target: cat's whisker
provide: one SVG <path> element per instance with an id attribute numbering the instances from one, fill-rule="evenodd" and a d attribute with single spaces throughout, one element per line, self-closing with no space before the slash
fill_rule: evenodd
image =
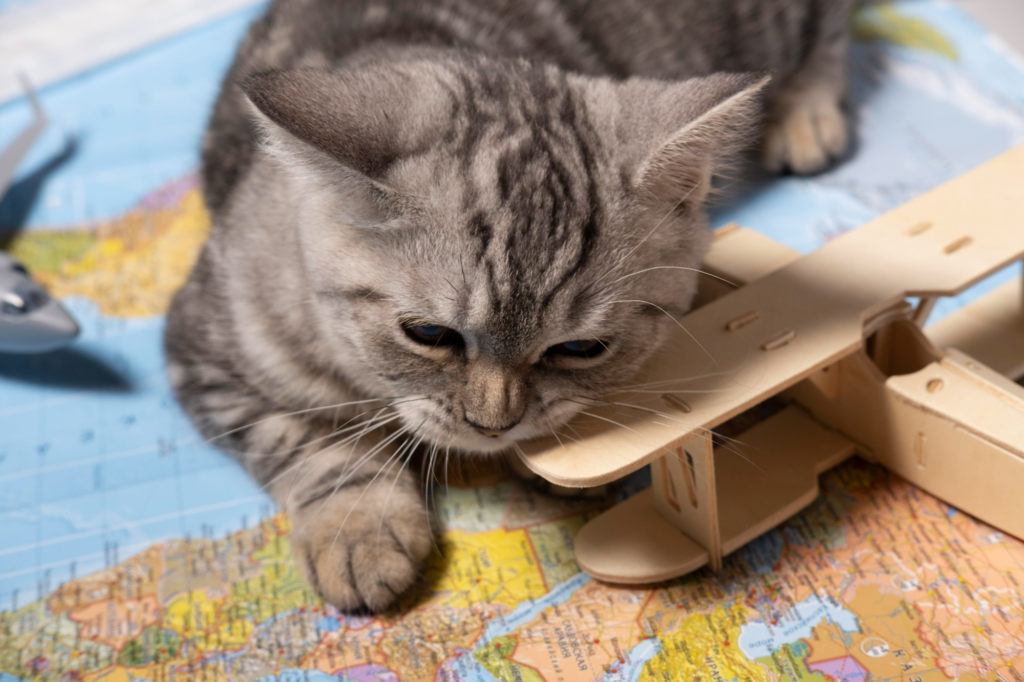
<path id="1" fill-rule="evenodd" d="M 663 313 L 668 317 L 693 340 L 716 366 L 718 364 L 714 357 L 710 353 L 675 317 L 659 306 L 651 302 L 637 299 L 627 299 L 625 300 L 615 300 L 610 303 L 638 303 L 651 306 L 657 309 Z"/>
<path id="2" fill-rule="evenodd" d="M 445 451 L 445 490 L 446 498 L 450 500 L 449 489 L 449 479 L 450 463 L 449 459 L 450 451 L 450 446 L 446 444 Z"/>
<path id="3" fill-rule="evenodd" d="M 579 433 L 567 422 L 561 425 L 554 422 L 548 415 L 546 409 L 543 414 L 548 427 L 557 441 L 564 447 L 559 438 L 557 431 L 562 428 L 570 428 L 580 438 L 573 438 L 567 434 L 562 434 L 578 443 L 582 443 L 582 438 Z"/>
<path id="4" fill-rule="evenodd" d="M 209 438 L 202 442 L 205 446 L 211 444 L 215 441 L 238 432 L 275 419 L 287 418 L 309 413 L 334 409 L 339 409 L 349 406 L 384 401 L 401 399 L 404 396 L 395 396 L 391 397 L 377 398 L 357 401 L 353 401 L 331 405 L 314 407 L 285 413 L 276 413 L 262 419 L 242 425 L 220 434 Z"/>
<path id="5" fill-rule="evenodd" d="M 767 477 L 771 478 L 770 474 L 763 469 L 759 465 L 736 448 L 732 446 L 733 442 L 736 446 L 753 447 L 749 443 L 733 438 L 703 427 L 698 427 L 681 419 L 676 418 L 666 413 L 651 409 L 633 405 L 580 396 L 586 400 L 593 400 L 640 411 L 650 412 L 667 419 L 681 423 L 687 428 L 699 434 L 705 435 L 709 434 L 723 442 L 717 446 L 740 457 L 759 470 Z"/>
<path id="6" fill-rule="evenodd" d="M 422 442 L 425 434 L 420 436 L 398 461 L 401 462 L 398 472 L 395 476 L 390 489 L 381 508 L 381 512 L 378 527 L 376 539 L 376 549 L 379 563 L 380 539 L 387 507 L 395 487 L 400 479 L 405 468 L 411 460 L 413 455 Z M 404 448 L 410 443 L 412 438 L 418 433 L 419 429 L 418 427 L 402 446 Z M 426 419 L 420 424 L 426 423 Z"/>
<path id="7" fill-rule="evenodd" d="M 358 457 L 353 464 L 350 459 L 340 474 L 334 487 L 331 491 L 324 499 L 313 515 L 314 518 L 324 507 L 327 503 L 358 470 L 361 466 L 372 459 L 379 452 L 389 444 L 400 437 L 407 432 L 409 427 L 406 426 L 401 428 L 384 440 L 368 450 L 368 452 Z"/>
<path id="8" fill-rule="evenodd" d="M 641 419 L 637 415 L 610 409 L 604 406 L 599 405 L 579 403 L 588 407 L 595 408 L 599 408 L 606 412 L 629 418 L 635 420 Z M 651 423 L 669 428 L 673 425 L 651 420 Z M 598 416 L 588 413 L 586 413 L 590 416 Z M 582 411 L 580 414 L 584 414 Z"/>
<path id="9" fill-rule="evenodd" d="M 553 436 L 559 444 L 560 447 L 565 448 L 564 444 L 559 437 L 558 433 L 557 433 L 555 428 L 551 428 L 550 431 Z"/>
<path id="10" fill-rule="evenodd" d="M 751 459 L 738 450 L 732 447 L 728 447 L 725 443 L 719 446 L 720 447 L 740 457 L 756 468 L 767 477 L 771 479 L 771 475 L 765 471 Z M 717 436 L 721 438 L 726 438 L 708 429 L 700 428 L 689 426 L 690 430 L 696 431 L 699 433 L 702 431 L 713 436 Z M 592 413 L 584 412 L 579 413 L 588 415 L 586 416 L 596 417 L 614 424 L 618 424 L 612 420 L 604 418 Z M 674 454 L 673 452 L 664 447 L 661 448 L 668 456 Z M 729 439 L 741 445 L 745 444 L 734 439 Z M 660 424 L 664 426 L 669 426 L 664 424 Z M 627 429 L 624 425 L 620 425 Z"/>
<path id="11" fill-rule="evenodd" d="M 282 478 L 295 467 L 300 467 L 312 457 L 327 451 L 337 445 L 347 445 L 354 436 L 350 436 L 341 441 L 319 450 L 310 449 L 300 462 L 291 463 L 260 486 L 261 490 L 268 491 L 271 485 Z M 375 417 L 378 421 L 369 421 L 349 428 L 360 428 L 364 430 L 357 434 L 360 438 L 370 430 L 382 427 L 398 419 L 400 415 L 384 415 L 380 417 Z M 291 449 L 292 450 L 300 449 L 341 434 L 335 432 Z"/>
<path id="12" fill-rule="evenodd" d="M 297 466 L 301 468 L 311 457 L 332 450 L 336 447 L 357 443 L 364 436 L 371 431 L 383 427 L 399 418 L 399 414 L 388 414 L 376 415 L 363 422 L 346 427 L 349 423 L 363 415 L 373 412 L 378 412 L 396 405 L 429 399 L 425 397 L 398 401 L 382 407 L 364 411 L 346 421 L 340 429 L 336 429 L 326 435 L 311 441 L 306 441 L 294 447 L 268 456 L 272 457 L 287 454 L 289 460 L 294 457 L 294 453 L 316 443 L 333 438 L 350 431 L 361 429 L 358 433 L 350 435 L 340 441 L 320 450 L 308 451 L 300 462 L 294 463 L 286 460 L 283 466 L 279 466 L 279 471 L 260 487 L 264 490 L 269 490 L 269 486 Z M 301 481 L 297 481 L 293 484 L 292 489 Z M 251 453 L 240 453 L 244 455 Z"/>
<path id="13" fill-rule="evenodd" d="M 625 279 L 656 270 L 662 270 L 667 269 L 688 271 L 693 272 L 713 278 L 738 289 L 741 286 L 715 274 L 700 269 L 681 266 L 654 266 L 622 276 L 608 284 L 614 284 Z"/>
<path id="14" fill-rule="evenodd" d="M 431 518 L 430 509 L 430 505 L 433 504 L 434 515 L 436 515 L 437 507 L 434 489 L 430 484 L 432 477 L 437 486 L 441 483 L 436 479 L 435 464 L 435 458 L 439 453 L 439 447 L 436 443 L 432 443 L 428 452 L 427 458 L 426 475 L 424 478 L 424 493 L 425 511 L 428 519 Z"/>
<path id="15" fill-rule="evenodd" d="M 601 420 L 630 431 L 634 433 L 640 433 L 635 430 L 625 425 L 615 421 L 596 414 L 584 411 L 581 411 L 579 414 L 587 416 Z M 590 405 L 590 407 L 595 407 L 597 406 Z"/>
<path id="16" fill-rule="evenodd" d="M 581 399 L 618 407 L 652 414 L 681 424 L 687 428 L 699 433 L 704 432 L 711 432 L 710 430 L 700 426 L 696 426 L 691 422 L 684 420 L 667 413 L 643 406 L 628 403 L 618 402 L 581 395 Z M 590 407 L 601 407 L 600 405 L 581 403 L 577 401 L 572 401 Z M 634 418 L 639 418 L 634 415 L 628 415 Z M 622 413 L 616 412 L 616 414 L 624 414 Z M 658 422 L 651 422 L 656 423 L 661 424 Z"/>
<path id="17" fill-rule="evenodd" d="M 632 394 L 663 394 L 667 393 L 698 394 L 709 394 L 727 392 L 736 389 L 723 388 L 719 389 L 671 389 L 649 390 L 635 389 L 637 390 L 625 390 L 621 392 Z"/>
<path id="18" fill-rule="evenodd" d="M 736 373 L 732 370 L 725 370 L 721 371 L 705 373 L 689 377 L 685 377 L 673 379 L 667 379 L 622 386 L 619 390 L 627 390 L 635 388 L 648 388 L 668 384 L 674 384 L 700 380 L 720 376 L 725 376 Z"/>
<path id="19" fill-rule="evenodd" d="M 608 276 L 624 263 L 630 257 L 647 241 L 690 196 L 696 189 L 697 189 L 696 185 L 687 192 L 641 240 L 606 272 L 593 283 L 598 283 Z"/>
<path id="20" fill-rule="evenodd" d="M 365 410 L 352 417 L 342 424 L 342 428 L 337 428 L 322 437 L 308 441 L 304 441 L 293 447 L 273 453 L 260 455 L 265 458 L 288 457 L 282 466 L 277 467 L 282 470 L 260 487 L 264 488 L 272 481 L 291 468 L 292 464 L 288 461 L 296 452 L 304 449 L 311 445 L 337 436 L 348 431 L 359 428 L 365 428 L 366 422 L 360 422 L 350 427 L 344 428 L 350 423 L 363 415 L 384 410 L 396 405 L 424 400 L 428 398 L 418 398 L 414 399 L 397 401 L 388 405 L 370 410 Z M 258 453 L 223 447 L 221 449 L 240 458 Z M 388 415 L 376 415 L 367 421 L 375 420 L 381 417 L 388 417 Z M 374 422 L 377 427 L 392 419 L 387 419 L 383 422 Z M 399 415 L 393 415 L 396 419 Z M 312 453 L 307 453 L 307 457 Z"/>
<path id="21" fill-rule="evenodd" d="M 720 448 L 728 452 L 735 454 L 755 468 L 768 478 L 773 478 L 768 472 L 763 469 L 753 460 L 745 455 L 739 450 L 726 443 L 722 443 L 716 447 Z M 721 434 L 714 434 L 717 435 Z"/>
<path id="22" fill-rule="evenodd" d="M 328 551 L 328 556 L 332 555 L 345 524 L 372 485 L 397 457 L 400 457 L 402 450 L 398 447 L 396 450 L 377 471 L 368 483 L 364 485 L 362 491 L 359 496 L 350 508 L 338 528 L 333 539 Z M 375 454 L 394 438 L 377 445 L 371 452 Z M 404 427 L 394 435 L 400 436 L 407 432 L 410 427 Z M 335 489 L 331 494 L 332 497 L 337 491 L 337 485 Z M 317 514 L 324 507 L 321 504 L 321 508 L 317 510 Z"/>
<path id="23" fill-rule="evenodd" d="M 439 452 L 439 445 L 433 444 L 428 458 L 427 473 L 424 494 L 424 507 L 430 533 L 431 542 L 443 562 L 447 565 L 447 560 L 444 556 L 442 551 L 436 540 L 437 533 L 434 532 L 431 520 L 436 514 L 437 508 L 436 501 L 432 488 L 428 498 L 427 489 L 430 479 L 433 475 L 434 465 L 434 458 Z M 431 514 L 429 506 L 432 500 L 434 507 L 434 515 Z M 438 532 L 442 529 L 438 527 Z"/>
<path id="24" fill-rule="evenodd" d="M 574 438 L 563 432 L 563 435 L 578 443 L 582 444 L 583 440 L 582 435 L 574 428 L 569 423 L 563 424 L 563 428 L 567 428 L 571 430 L 578 436 Z"/>
<path id="25" fill-rule="evenodd" d="M 375 417 L 366 422 L 354 425 L 351 429 L 360 428 L 358 432 L 318 450 L 312 451 L 304 458 L 296 475 L 301 471 L 301 466 L 315 456 L 323 454 L 351 444 L 357 444 L 366 434 L 400 417 L 397 415 L 381 415 L 382 419 L 374 422 Z M 287 499 L 291 501 L 294 492 L 313 470 L 311 470 L 293 483 Z M 321 438 L 309 443 L 325 440 Z M 348 467 L 342 472 L 343 476 L 348 470 Z"/>
<path id="26" fill-rule="evenodd" d="M 598 401 L 606 404 L 628 409 L 644 412 L 652 413 L 656 415 L 681 424 L 686 428 L 697 433 L 715 433 L 703 427 L 700 427 L 662 412 L 624 403 L 616 403 L 611 401 L 589 398 L 585 396 L 579 396 L 585 399 Z M 615 410 L 611 410 L 601 405 L 581 402 L 571 399 L 566 400 L 586 407 L 595 408 L 600 408 L 615 414 L 633 419 L 640 419 L 639 416 Z M 651 421 L 651 423 L 670 428 L 673 428 L 672 425 L 656 421 Z M 583 414 L 594 417 L 598 416 L 591 413 L 581 411 L 579 414 Z"/>

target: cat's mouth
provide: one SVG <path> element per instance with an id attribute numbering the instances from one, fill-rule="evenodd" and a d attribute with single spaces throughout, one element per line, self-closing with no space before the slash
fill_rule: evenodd
<path id="1" fill-rule="evenodd" d="M 456 419 L 446 416 L 452 414 L 447 410 L 434 410 L 422 405 L 413 403 L 403 406 L 402 422 L 409 430 L 411 436 L 421 439 L 431 446 L 472 455 L 488 455 L 504 452 L 514 448 L 516 443 L 553 435 L 582 408 L 572 401 L 555 400 L 545 406 L 527 410 L 522 419 L 506 428 L 489 428 L 465 419 Z"/>
<path id="2" fill-rule="evenodd" d="M 445 441 L 439 441 L 438 444 L 458 450 L 466 454 L 479 454 L 483 455 L 503 452 L 513 447 L 516 442 L 533 438 L 532 430 L 528 425 L 519 424 L 496 435 L 488 435 L 467 424 L 451 432 L 445 431 Z"/>

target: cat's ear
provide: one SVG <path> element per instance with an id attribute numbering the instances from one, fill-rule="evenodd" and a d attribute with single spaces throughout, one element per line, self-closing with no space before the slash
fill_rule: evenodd
<path id="1" fill-rule="evenodd" d="M 401 212 L 404 201 L 400 191 L 387 185 L 388 172 L 397 162 L 428 147 L 436 140 L 445 121 L 450 119 L 452 102 L 437 80 L 422 72 L 422 66 L 414 63 L 390 68 L 374 67 L 344 71 L 311 70 L 273 71 L 249 77 L 241 86 L 254 108 L 269 151 L 288 168 L 309 181 L 329 183 L 347 197 L 346 205 L 356 222 L 383 221 Z"/>
<path id="2" fill-rule="evenodd" d="M 763 91 L 770 78 L 759 74 L 717 74 L 673 83 L 634 79 L 617 84 L 616 137 L 630 147 L 625 156 L 631 187 L 641 200 L 660 209 L 686 211 L 691 206 L 701 206 L 710 189 L 712 178 L 722 172 L 746 146 L 757 139 L 763 108 Z"/>

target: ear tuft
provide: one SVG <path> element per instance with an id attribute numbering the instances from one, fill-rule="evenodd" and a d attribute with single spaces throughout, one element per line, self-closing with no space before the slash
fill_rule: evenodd
<path id="1" fill-rule="evenodd" d="M 742 150 L 757 139 L 763 109 L 762 94 L 770 79 L 760 74 L 720 74 L 687 82 L 674 86 L 667 95 L 692 112 L 692 118 L 670 133 L 664 141 L 652 151 L 640 166 L 636 175 L 636 186 L 639 194 L 648 200 L 660 204 L 678 205 L 680 210 L 703 203 L 710 189 L 712 177 L 721 174 Z"/>
<path id="2" fill-rule="evenodd" d="M 628 190 L 644 204 L 663 210 L 688 210 L 701 204 L 709 191 L 712 177 L 728 167 L 740 151 L 757 138 L 763 108 L 762 97 L 769 78 L 762 74 L 716 74 L 682 81 L 668 82 L 642 78 L 632 78 L 618 82 L 601 78 L 577 77 L 576 86 L 584 98 L 593 121 L 603 137 L 615 144 L 613 153 Z"/>

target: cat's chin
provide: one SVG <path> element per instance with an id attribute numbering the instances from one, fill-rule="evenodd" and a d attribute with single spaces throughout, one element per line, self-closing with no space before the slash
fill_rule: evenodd
<path id="1" fill-rule="evenodd" d="M 473 433 L 467 433 L 448 438 L 444 445 L 467 455 L 476 455 L 485 456 L 497 454 L 510 450 L 518 439 L 505 436 L 492 438 Z"/>
<path id="2" fill-rule="evenodd" d="M 498 437 L 487 437 L 469 430 L 465 432 L 454 434 L 447 434 L 433 439 L 434 443 L 443 449 L 447 448 L 465 455 L 476 456 L 489 456 L 510 451 L 514 448 L 515 443 L 537 437 L 537 435 L 523 426 Z"/>

